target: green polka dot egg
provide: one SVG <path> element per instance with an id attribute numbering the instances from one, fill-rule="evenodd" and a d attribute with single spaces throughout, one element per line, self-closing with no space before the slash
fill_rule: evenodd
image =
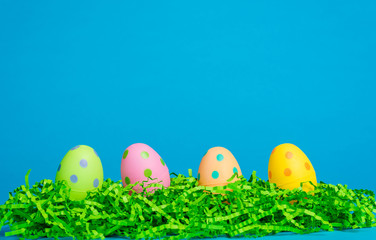
<path id="1" fill-rule="evenodd" d="M 237 161 L 231 152 L 225 148 L 221 147 L 215 147 L 210 149 L 209 149 L 202 159 L 199 167 L 198 174 L 198 181 L 199 185 L 212 187 L 217 186 L 224 186 L 232 182 L 234 182 L 239 179 L 236 177 L 230 182 L 226 181 L 231 178 L 233 174 L 237 172 L 238 176 L 242 175 L 239 165 Z"/>
<path id="2" fill-rule="evenodd" d="M 135 143 L 128 147 L 124 152 L 122 157 L 121 168 L 121 174 L 122 178 L 123 186 L 136 183 L 137 182 L 148 181 L 144 186 L 153 183 L 159 183 L 166 187 L 170 187 L 170 176 L 168 167 L 158 153 L 148 145 L 141 143 Z M 139 184 L 133 187 L 133 191 L 140 193 L 143 189 Z M 159 188 L 156 187 L 151 187 L 146 190 L 152 192 Z M 148 179 L 152 178 L 153 180 Z"/>
<path id="3" fill-rule="evenodd" d="M 71 189 L 70 198 L 72 200 L 81 200 L 85 198 L 88 191 L 92 191 L 101 187 L 103 182 L 103 169 L 101 161 L 99 157 L 94 149 L 88 146 L 84 145 L 79 145 L 74 147 L 65 155 L 60 164 L 56 175 L 56 182 L 63 180 L 67 181 L 68 185 Z"/>

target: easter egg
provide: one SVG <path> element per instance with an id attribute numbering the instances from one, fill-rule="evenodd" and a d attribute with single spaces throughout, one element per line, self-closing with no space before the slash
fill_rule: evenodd
<path id="1" fill-rule="evenodd" d="M 144 187 L 152 183 L 157 183 L 161 184 L 165 187 L 170 187 L 170 177 L 169 170 L 165 162 L 155 150 L 149 146 L 145 144 L 141 143 L 135 143 L 128 147 L 124 152 L 122 157 L 121 166 L 121 173 L 123 185 L 124 186 L 138 182 L 149 181 L 144 183 Z M 133 190 L 139 193 L 144 189 L 139 185 L 133 186 Z M 155 187 L 151 187 L 147 189 L 149 193 L 161 188 Z M 150 180 L 151 177 L 154 180 Z"/>
<path id="2" fill-rule="evenodd" d="M 300 183 L 304 182 L 302 188 L 306 192 L 314 190 L 314 186 L 309 183 L 310 180 L 315 186 L 317 183 L 315 171 L 310 161 L 303 151 L 293 144 L 286 143 L 278 146 L 274 148 L 271 154 L 269 162 L 268 171 L 269 182 L 274 183 L 280 188 L 293 190 L 292 189 L 300 187 Z"/>
<path id="3" fill-rule="evenodd" d="M 88 192 L 96 189 L 101 188 L 103 181 L 103 169 L 101 161 L 99 157 L 94 149 L 88 146 L 84 145 L 79 145 L 69 150 L 62 160 L 58 168 L 55 182 L 65 180 L 71 189 L 70 198 L 72 200 L 81 200 L 85 198 Z"/>
<path id="4" fill-rule="evenodd" d="M 204 186 L 211 186 L 209 187 L 218 186 L 224 186 L 239 179 L 236 177 L 230 182 L 226 181 L 231 178 L 234 173 L 238 173 L 238 176 L 242 175 L 241 170 L 237 161 L 231 152 L 225 148 L 221 147 L 213 147 L 204 155 L 201 161 L 198 172 L 198 184 Z"/>

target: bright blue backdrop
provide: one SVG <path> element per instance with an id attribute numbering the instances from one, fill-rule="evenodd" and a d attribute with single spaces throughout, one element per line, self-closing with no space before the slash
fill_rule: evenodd
<path id="1" fill-rule="evenodd" d="M 294 143 L 304 151 L 312 162 L 319 180 L 334 184 L 341 183 L 353 188 L 366 188 L 375 190 L 376 80 L 376 6 L 374 1 L 292 1 L 113 1 L 109 2 L 85 1 L 41 1 L 25 2 L 2 0 L 0 6 L 0 201 L 5 202 L 8 192 L 24 183 L 24 175 L 31 168 L 31 183 L 45 178 L 54 179 L 58 164 L 68 150 L 79 143 L 94 147 L 102 160 L 106 178 L 120 180 L 120 163 L 123 152 L 131 143 L 142 142 L 148 144 L 162 156 L 171 172 L 187 174 L 189 167 L 196 173 L 202 156 L 210 147 L 225 146 L 234 154 L 247 179 L 254 169 L 261 178 L 266 179 L 269 154 L 274 147 L 285 142 Z"/>

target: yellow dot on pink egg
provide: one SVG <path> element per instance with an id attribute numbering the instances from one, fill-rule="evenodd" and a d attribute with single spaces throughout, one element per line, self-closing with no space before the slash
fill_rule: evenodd
<path id="1" fill-rule="evenodd" d="M 310 166 L 308 162 L 305 162 L 305 168 L 308 170 L 310 170 Z"/>
<path id="2" fill-rule="evenodd" d="M 285 155 L 287 159 L 291 159 L 293 157 L 293 153 L 288 151 L 288 153 L 287 151 Z"/>
<path id="3" fill-rule="evenodd" d="M 291 169 L 290 168 L 286 168 L 284 171 L 284 175 L 286 176 L 290 176 L 291 174 Z"/>

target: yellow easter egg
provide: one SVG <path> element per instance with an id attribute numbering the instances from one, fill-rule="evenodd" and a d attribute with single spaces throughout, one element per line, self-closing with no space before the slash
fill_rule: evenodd
<path id="1" fill-rule="evenodd" d="M 235 158 L 231 152 L 225 148 L 221 147 L 215 147 L 210 149 L 209 149 L 202 159 L 199 167 L 198 174 L 198 181 L 199 185 L 212 187 L 217 186 L 224 186 L 232 182 L 234 182 L 239 179 L 236 177 L 230 182 L 226 181 L 231 178 L 233 174 L 237 172 L 238 176 L 242 175 L 239 165 Z"/>
<path id="2" fill-rule="evenodd" d="M 316 174 L 314 169 L 310 161 L 303 151 L 293 144 L 286 143 L 278 146 L 274 148 L 272 152 L 269 160 L 268 171 L 269 182 L 274 183 L 280 188 L 293 190 L 292 189 L 300 187 L 300 183 L 304 182 L 302 188 L 306 192 L 314 190 L 314 187 L 308 182 L 311 181 L 315 185 L 317 185 Z"/>

